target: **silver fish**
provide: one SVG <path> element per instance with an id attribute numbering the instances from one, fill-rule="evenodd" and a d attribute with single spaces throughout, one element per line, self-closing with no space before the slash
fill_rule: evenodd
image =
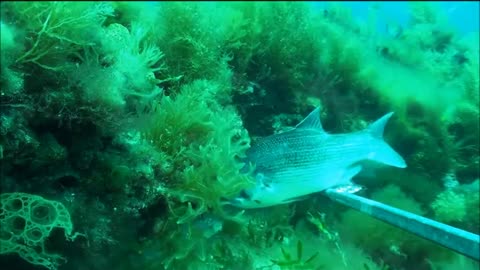
<path id="1" fill-rule="evenodd" d="M 405 160 L 383 140 L 384 127 L 394 112 L 388 113 L 361 131 L 341 134 L 329 134 L 323 130 L 320 119 L 320 109 L 318 107 L 294 128 L 294 129 L 264 138 L 247 150 L 246 164 L 242 172 L 252 171 L 256 180 L 256 185 L 252 188 L 244 190 L 228 204 L 241 208 L 259 208 L 292 202 L 332 187 L 351 184 L 351 179 L 361 171 L 363 161 L 371 161 L 400 168 L 406 168 Z"/>

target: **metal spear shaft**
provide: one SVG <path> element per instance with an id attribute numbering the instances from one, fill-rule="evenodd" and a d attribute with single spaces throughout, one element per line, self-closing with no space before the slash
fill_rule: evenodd
<path id="1" fill-rule="evenodd" d="M 344 205 L 357 210 L 361 212 L 419 236 L 432 241 L 443 246 L 473 259 L 479 261 L 480 257 L 480 236 L 433 220 L 375 201 L 347 192 L 332 188 L 325 191 L 326 195 L 331 199 Z"/>

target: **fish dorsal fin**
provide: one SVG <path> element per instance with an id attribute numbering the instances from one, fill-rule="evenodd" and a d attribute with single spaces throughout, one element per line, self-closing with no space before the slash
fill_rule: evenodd
<path id="1" fill-rule="evenodd" d="M 383 135 L 385 127 L 388 121 L 394 113 L 395 112 L 392 112 L 388 113 L 371 124 L 369 125 L 367 129 L 372 135 L 373 136 L 377 138 L 383 138 Z"/>
<path id="2" fill-rule="evenodd" d="M 300 129 L 315 129 L 319 131 L 325 132 L 322 126 L 320 118 L 320 107 L 317 107 L 316 109 L 312 111 L 309 115 L 298 124 L 295 128 Z"/>

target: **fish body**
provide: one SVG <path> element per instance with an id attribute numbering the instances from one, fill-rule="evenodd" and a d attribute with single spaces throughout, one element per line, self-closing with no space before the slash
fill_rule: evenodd
<path id="1" fill-rule="evenodd" d="M 406 168 L 405 161 L 383 139 L 384 127 L 393 113 L 387 114 L 370 125 L 367 129 L 357 132 L 341 134 L 329 134 L 323 130 L 320 120 L 320 112 L 318 107 L 292 130 L 264 138 L 247 150 L 245 162 L 244 173 L 252 169 L 257 184 L 252 188 L 244 190 L 237 197 L 230 201 L 232 205 L 242 208 L 258 208 L 287 203 L 301 199 L 313 193 L 319 192 L 332 187 L 351 184 L 351 179 L 362 170 L 361 162 L 369 160 L 400 168 Z"/>

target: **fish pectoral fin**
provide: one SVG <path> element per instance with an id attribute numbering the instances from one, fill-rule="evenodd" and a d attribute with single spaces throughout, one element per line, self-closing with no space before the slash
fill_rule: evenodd
<path id="1" fill-rule="evenodd" d="M 289 203 L 298 201 L 307 199 L 307 198 L 311 196 L 311 194 L 307 194 L 309 195 L 304 195 L 290 198 L 283 200 L 282 203 Z"/>

